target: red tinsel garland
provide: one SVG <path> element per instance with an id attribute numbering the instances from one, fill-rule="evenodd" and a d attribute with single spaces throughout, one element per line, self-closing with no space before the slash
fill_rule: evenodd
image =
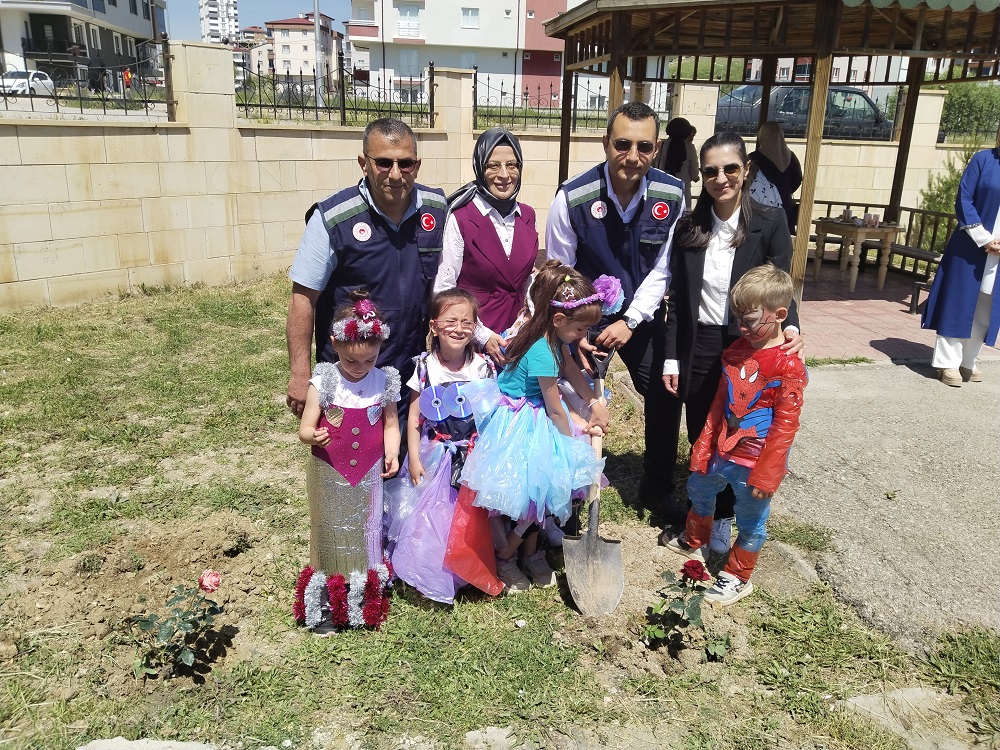
<path id="1" fill-rule="evenodd" d="M 308 583 L 315 571 L 312 567 L 307 565 L 300 573 L 296 582 L 293 603 L 293 614 L 295 621 L 301 624 L 305 622 L 305 610 L 304 593 Z"/>
<path id="2" fill-rule="evenodd" d="M 336 627 L 345 627 L 349 624 L 347 598 L 347 584 L 344 576 L 340 574 L 336 574 L 328 579 L 327 586 L 331 620 Z"/>

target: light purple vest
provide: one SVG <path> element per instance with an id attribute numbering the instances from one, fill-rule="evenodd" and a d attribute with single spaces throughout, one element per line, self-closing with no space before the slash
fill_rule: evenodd
<path id="1" fill-rule="evenodd" d="M 476 298 L 479 305 L 479 317 L 486 326 L 499 334 L 514 322 L 523 302 L 523 291 L 538 253 L 538 235 L 535 225 L 535 211 L 529 206 L 519 202 L 520 214 L 516 216 L 511 255 L 508 259 L 493 224 L 471 201 L 453 212 L 465 244 L 462 270 L 456 285 L 471 292 Z"/>

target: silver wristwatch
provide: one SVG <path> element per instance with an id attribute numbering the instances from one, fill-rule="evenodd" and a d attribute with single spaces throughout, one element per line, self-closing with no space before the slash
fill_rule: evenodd
<path id="1" fill-rule="evenodd" d="M 633 318 L 627 316 L 623 316 L 623 320 L 624 320 L 627 326 L 630 331 L 634 331 L 639 325 L 640 321 Z"/>

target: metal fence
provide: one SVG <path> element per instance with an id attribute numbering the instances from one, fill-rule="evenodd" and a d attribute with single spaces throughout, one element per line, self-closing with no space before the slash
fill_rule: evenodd
<path id="1" fill-rule="evenodd" d="M 498 126 L 513 130 L 558 130 L 562 123 L 562 105 L 564 93 L 550 83 L 546 90 L 539 86 L 533 91 L 528 87 L 518 91 L 502 76 L 481 75 L 477 66 L 473 66 L 473 129 L 483 129 Z M 602 130 L 606 129 L 608 112 L 606 83 L 587 78 L 580 80 L 579 74 L 574 74 L 570 129 L 573 133 L 582 130 Z M 669 109 L 669 97 L 664 101 Z"/>
<path id="2" fill-rule="evenodd" d="M 326 70 L 325 74 L 318 76 L 303 71 L 278 73 L 258 65 L 256 72 L 245 68 L 243 79 L 236 91 L 237 107 L 244 118 L 259 120 L 323 120 L 341 125 L 363 126 L 375 119 L 394 116 L 415 127 L 432 127 L 434 120 L 434 62 L 429 63 L 426 76 L 398 78 L 375 76 L 373 81 L 369 70 L 345 70 L 342 54 L 336 71 Z"/>
<path id="3" fill-rule="evenodd" d="M 51 49 L 48 60 L 38 61 L 35 69 L 25 69 L 12 65 L 7 65 L 0 80 L 0 107 L 4 112 L 88 116 L 111 115 L 166 119 L 168 106 L 163 73 L 149 64 L 157 56 L 140 44 L 139 61 L 133 64 L 108 66 L 98 58 L 72 58 L 64 62 L 53 59 Z"/>

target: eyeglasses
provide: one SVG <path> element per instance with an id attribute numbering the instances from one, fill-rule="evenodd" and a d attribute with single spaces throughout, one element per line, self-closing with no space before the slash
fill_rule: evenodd
<path id="1" fill-rule="evenodd" d="M 476 323 L 470 320 L 444 319 L 446 320 L 437 320 L 435 321 L 440 328 L 445 331 L 470 331 L 475 329 Z"/>
<path id="2" fill-rule="evenodd" d="M 621 138 L 613 140 L 612 144 L 616 151 L 620 153 L 629 153 L 634 146 L 639 154 L 647 155 L 653 152 L 655 148 L 655 143 L 648 141 L 642 141 L 634 142 L 628 139 Z"/>
<path id="3" fill-rule="evenodd" d="M 736 163 L 730 163 L 721 168 L 726 177 L 734 177 L 742 171 L 743 165 Z M 703 167 L 701 171 L 702 175 L 707 179 L 714 179 L 718 176 L 720 169 L 714 166 Z"/>
<path id="4" fill-rule="evenodd" d="M 368 157 L 382 173 L 390 171 L 395 164 L 401 173 L 409 173 L 413 171 L 417 164 L 417 160 L 413 158 L 392 159 L 383 157 L 374 158 Z"/>
<path id="5" fill-rule="evenodd" d="M 508 162 L 504 163 L 494 162 L 488 162 L 485 166 L 485 173 L 498 173 L 504 167 L 508 173 L 518 173 L 520 170 L 520 165 L 516 162 Z"/>

